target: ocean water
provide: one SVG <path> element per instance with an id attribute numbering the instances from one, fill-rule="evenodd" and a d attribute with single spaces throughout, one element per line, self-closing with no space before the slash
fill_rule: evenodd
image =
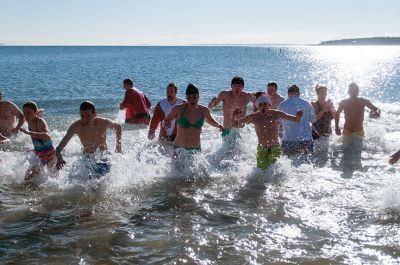
<path id="1" fill-rule="evenodd" d="M 111 173 L 99 180 L 90 180 L 81 157 L 81 147 L 77 137 L 73 138 L 65 150 L 66 167 L 60 171 L 58 178 L 50 178 L 45 172 L 33 187 L 25 185 L 23 179 L 32 147 L 29 136 L 21 135 L 15 136 L 13 146 L 0 150 L 0 263 L 23 264 L 247 264 L 400 264 L 400 181 L 398 177 L 400 165 L 388 166 L 388 156 L 400 148 L 400 47 L 309 47 L 305 46 L 265 47 L 243 47 L 0 47 L 0 88 L 5 98 L 21 106 L 26 100 L 34 100 L 44 109 L 54 142 L 58 144 L 69 125 L 78 118 L 79 104 L 84 100 L 92 100 L 96 105 L 99 115 L 117 119 L 119 103 L 123 97 L 122 79 L 132 78 L 136 86 L 147 94 L 153 104 L 164 97 L 166 84 L 171 81 L 179 84 L 181 97 L 188 82 L 193 82 L 201 88 L 200 101 L 205 104 L 222 89 L 229 88 L 231 78 L 236 75 L 243 76 L 247 91 L 264 91 L 267 81 L 274 80 L 279 83 L 279 92 L 285 96 L 285 88 L 291 84 L 299 84 L 303 98 L 315 100 L 314 85 L 323 83 L 329 87 L 329 96 L 336 104 L 347 96 L 348 83 L 357 82 L 361 89 L 360 96 L 367 97 L 382 110 L 381 119 L 373 120 L 366 117 L 365 125 L 366 136 L 362 143 L 347 144 L 341 137 L 333 136 L 326 142 L 316 142 L 317 149 L 310 164 L 282 157 L 266 173 L 255 169 L 256 136 L 252 125 L 241 129 L 241 136 L 233 147 L 224 145 L 217 129 L 205 125 L 202 135 L 203 152 L 177 170 L 172 167 L 169 154 L 155 142 L 147 140 L 147 128 L 123 125 L 123 154 L 110 153 Z M 111 152 L 115 146 L 115 135 L 110 131 L 108 137 Z M 212 113 L 222 122 L 220 106 Z"/>

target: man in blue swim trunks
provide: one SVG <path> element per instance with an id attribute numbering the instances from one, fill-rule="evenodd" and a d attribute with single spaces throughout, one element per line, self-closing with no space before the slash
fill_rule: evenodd
<path id="1" fill-rule="evenodd" d="M 209 108 L 212 109 L 216 107 L 222 100 L 223 104 L 222 108 L 224 120 L 223 121 L 224 130 L 222 133 L 222 137 L 225 138 L 231 133 L 232 128 L 238 127 L 232 123 L 232 119 L 234 111 L 239 112 L 239 113 L 237 118 L 241 118 L 246 116 L 248 102 L 255 102 L 256 96 L 252 93 L 247 92 L 243 91 L 244 87 L 244 81 L 242 77 L 236 76 L 231 80 L 231 90 L 227 90 L 220 92 L 218 96 L 213 98 L 209 104 Z"/>
<path id="2" fill-rule="evenodd" d="M 118 124 L 106 118 L 97 117 L 95 107 L 93 103 L 89 101 L 84 101 L 80 107 L 80 114 L 81 118 L 75 122 L 68 128 L 67 132 L 56 149 L 57 162 L 56 165 L 57 169 L 61 169 L 66 163 L 61 154 L 61 152 L 75 134 L 77 134 L 83 147 L 84 160 L 89 159 L 89 163 L 92 173 L 96 176 L 102 176 L 106 174 L 110 171 L 110 164 L 104 156 L 107 151 L 106 131 L 110 128 L 115 130 L 116 136 L 116 152 L 121 152 L 121 126 Z M 96 156 L 100 154 L 100 157 Z"/>
<path id="3" fill-rule="evenodd" d="M 288 87 L 288 98 L 279 104 L 278 110 L 282 111 L 291 115 L 295 115 L 297 111 L 302 111 L 303 115 L 299 123 L 287 120 L 283 120 L 283 136 L 281 145 L 283 154 L 287 155 L 306 154 L 311 153 L 313 150 L 312 123 L 316 122 L 316 115 L 311 103 L 301 98 L 300 97 L 300 88 L 296 85 L 292 85 Z"/>

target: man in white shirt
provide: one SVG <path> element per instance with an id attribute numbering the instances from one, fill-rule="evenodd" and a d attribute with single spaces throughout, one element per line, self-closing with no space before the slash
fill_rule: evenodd
<path id="1" fill-rule="evenodd" d="M 280 103 L 278 109 L 284 112 L 292 115 L 296 115 L 296 112 L 300 110 L 304 113 L 299 123 L 282 119 L 283 127 L 282 149 L 284 155 L 304 154 L 311 153 L 313 150 L 312 123 L 316 122 L 316 117 L 315 112 L 310 102 L 300 98 L 300 88 L 296 85 L 288 86 L 288 99 L 287 99 Z"/>
<path id="2" fill-rule="evenodd" d="M 153 117 L 152 117 L 148 134 L 148 138 L 151 140 L 155 138 L 155 132 L 161 123 L 161 126 L 159 136 L 159 141 L 164 142 L 168 142 L 172 143 L 174 141 L 176 134 L 176 128 L 175 119 L 170 123 L 172 123 L 171 127 L 167 128 L 164 127 L 163 124 L 164 119 L 169 115 L 173 107 L 174 107 L 185 102 L 185 100 L 176 97 L 178 89 L 175 83 L 169 83 L 166 89 L 166 94 L 168 96 L 164 99 L 158 102 L 155 108 Z"/>

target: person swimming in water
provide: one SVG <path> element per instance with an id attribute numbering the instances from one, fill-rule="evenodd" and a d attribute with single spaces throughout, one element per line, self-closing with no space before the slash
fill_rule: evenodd
<path id="1" fill-rule="evenodd" d="M 212 126 L 220 129 L 221 133 L 223 131 L 224 127 L 215 120 L 212 116 L 209 109 L 207 107 L 198 104 L 199 98 L 199 89 L 194 85 L 190 83 L 187 87 L 186 92 L 186 102 L 173 108 L 170 114 L 164 119 L 164 126 L 167 128 L 171 127 L 171 123 L 175 118 L 177 121 L 177 134 L 174 143 L 174 149 L 181 149 L 192 152 L 201 151 L 201 146 L 200 137 L 204 123 L 206 122 Z"/>
<path id="2" fill-rule="evenodd" d="M 24 180 L 28 182 L 32 181 L 36 176 L 40 174 L 45 166 L 52 175 L 57 172 L 55 166 L 56 162 L 56 156 L 55 151 L 46 121 L 42 117 L 42 111 L 38 109 L 37 103 L 31 101 L 27 101 L 23 106 L 23 111 L 24 117 L 28 125 L 28 130 L 21 128 L 18 130 L 30 136 L 34 147 L 34 151 L 35 157 L 30 160 L 30 166 L 26 172 Z"/>
<path id="3" fill-rule="evenodd" d="M 279 119 L 283 119 L 292 121 L 299 122 L 303 114 L 303 111 L 297 111 L 296 116 L 288 114 L 279 110 L 271 109 L 272 105 L 270 99 L 265 95 L 261 95 L 256 101 L 258 112 L 247 115 L 243 118 L 237 118 L 239 111 L 235 111 L 232 119 L 232 123 L 239 127 L 243 127 L 247 124 L 254 124 L 258 140 L 257 153 L 257 168 L 265 170 L 272 164 L 275 163 L 281 154 L 281 150 L 278 137 L 279 133 Z"/>
<path id="4" fill-rule="evenodd" d="M 365 135 L 363 126 L 365 106 L 371 110 L 370 117 L 374 118 L 378 118 L 380 115 L 380 110 L 367 99 L 362 98 L 358 97 L 359 91 L 359 87 L 356 83 L 351 83 L 348 90 L 349 98 L 341 101 L 339 105 L 335 119 L 335 130 L 337 135 L 343 134 L 344 136 L 355 135 L 362 137 Z M 339 126 L 340 115 L 344 110 L 345 120 L 344 127 L 342 132 Z"/>
<path id="5" fill-rule="evenodd" d="M 87 159 L 91 162 L 93 174 L 97 176 L 102 176 L 108 173 L 110 170 L 111 165 L 104 156 L 107 151 L 106 131 L 110 128 L 115 130 L 116 136 L 116 148 L 115 152 L 120 153 L 122 152 L 121 147 L 121 126 L 109 119 L 105 118 L 97 117 L 95 106 L 91 101 L 85 101 L 80 106 L 80 119 L 74 122 L 68 129 L 66 134 L 56 148 L 57 161 L 56 166 L 59 171 L 66 163 L 61 154 L 62 151 L 74 135 L 78 135 L 83 148 L 83 153 Z M 100 153 L 100 159 L 94 155 Z"/>

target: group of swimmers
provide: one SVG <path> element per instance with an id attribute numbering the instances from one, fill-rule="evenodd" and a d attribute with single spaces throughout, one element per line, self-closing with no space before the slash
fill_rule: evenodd
<path id="1" fill-rule="evenodd" d="M 258 140 L 257 153 L 257 167 L 265 170 L 283 154 L 288 156 L 310 154 L 313 150 L 314 140 L 328 137 L 332 134 L 331 121 L 335 119 L 335 133 L 339 135 L 364 137 L 363 126 L 365 107 L 371 110 L 370 117 L 375 118 L 380 117 L 380 110 L 368 100 L 358 97 L 359 87 L 356 83 L 349 84 L 349 98 L 342 100 L 336 110 L 333 103 L 327 97 L 327 87 L 316 85 L 317 100 L 311 103 L 300 97 L 300 88 L 296 85 L 292 85 L 287 88 L 287 100 L 277 93 L 278 87 L 276 82 L 268 83 L 267 90 L 254 93 L 244 91 L 244 79 L 236 75 L 231 82 L 231 89 L 223 91 L 211 100 L 208 107 L 199 104 L 199 89 L 193 84 L 189 84 L 186 89 L 186 101 L 177 97 L 178 87 L 173 83 L 169 83 L 166 88 L 166 98 L 159 101 L 155 107 L 153 117 L 150 116 L 151 103 L 143 92 L 134 87 L 132 80 L 126 78 L 123 82 L 125 97 L 119 108 L 126 111 L 126 123 L 149 125 L 148 138 L 151 140 L 155 138 L 156 129 L 160 128 L 158 142 L 174 148 L 173 157 L 177 158 L 182 153 L 191 154 L 201 151 L 201 135 L 204 122 L 220 130 L 223 140 L 228 140 L 238 134 L 238 129 L 253 123 Z M 62 155 L 62 151 L 74 135 L 78 135 L 83 148 L 83 154 L 91 160 L 95 153 L 107 151 L 106 131 L 110 128 L 114 129 L 116 136 L 116 152 L 122 152 L 121 143 L 121 125 L 109 119 L 97 117 L 95 105 L 87 100 L 80 105 L 80 118 L 70 126 L 58 146 L 54 147 L 47 124 L 43 117 L 43 112 L 35 102 L 30 101 L 23 104 L 22 113 L 14 103 L 4 101 L 0 93 L 0 144 L 10 144 L 9 136 L 18 132 L 31 136 L 34 149 L 34 158 L 25 176 L 25 181 L 30 181 L 46 167 L 52 173 L 57 173 L 66 163 Z M 110 171 L 110 164 L 105 160 L 96 160 L 93 164 L 93 170 L 101 175 Z M 223 124 L 218 123 L 213 117 L 210 110 L 216 107 L 222 101 Z M 400 150 L 390 157 L 389 163 L 393 164 L 400 159 Z M 343 131 L 339 127 L 340 115 L 343 111 L 345 119 Z M 253 104 L 253 113 L 247 115 L 249 103 Z M 26 120 L 29 130 L 22 127 Z"/>

